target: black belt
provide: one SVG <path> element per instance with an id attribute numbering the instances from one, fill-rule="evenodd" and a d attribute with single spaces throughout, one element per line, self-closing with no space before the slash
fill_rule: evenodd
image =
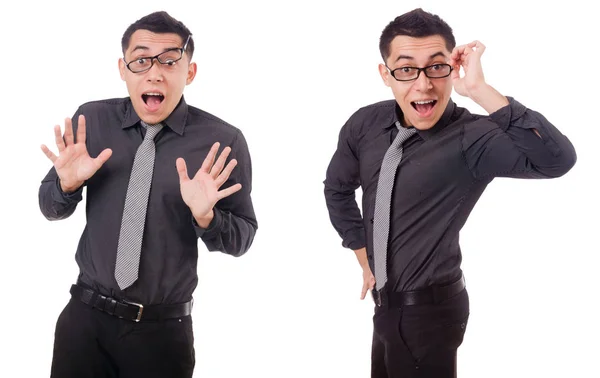
<path id="1" fill-rule="evenodd" d="M 461 278 L 455 282 L 444 286 L 431 286 L 422 290 L 399 292 L 392 292 L 372 290 L 373 299 L 376 305 L 380 307 L 386 307 L 390 308 L 399 307 L 410 305 L 431 304 L 435 304 L 450 298 L 462 292 L 465 288 L 465 283 L 464 276 L 461 276 Z"/>
<path id="2" fill-rule="evenodd" d="M 117 317 L 137 322 L 149 320 L 154 321 L 187 316 L 191 314 L 193 300 L 185 303 L 162 305 L 144 305 L 128 301 L 107 297 L 93 290 L 76 285 L 72 285 L 70 292 L 73 297 L 92 307 Z"/>

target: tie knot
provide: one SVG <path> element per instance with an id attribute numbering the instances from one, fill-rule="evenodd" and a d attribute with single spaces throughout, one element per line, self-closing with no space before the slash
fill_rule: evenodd
<path id="1" fill-rule="evenodd" d="M 144 139 L 146 140 L 150 139 L 154 139 L 154 138 L 163 127 L 164 126 L 160 123 L 156 124 L 148 124 L 142 121 L 141 122 L 146 128 L 146 134 Z"/>
<path id="2" fill-rule="evenodd" d="M 398 135 L 396 139 L 398 139 L 398 143 L 402 143 L 408 139 L 411 136 L 416 133 L 416 129 L 414 127 L 408 128 L 403 127 L 400 123 L 399 121 L 396 122 L 396 126 L 398 129 Z"/>

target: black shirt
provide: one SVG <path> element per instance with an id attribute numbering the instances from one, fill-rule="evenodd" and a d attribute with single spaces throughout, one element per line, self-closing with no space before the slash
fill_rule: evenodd
<path id="1" fill-rule="evenodd" d="M 79 114 L 86 117 L 86 144 L 90 156 L 95 157 L 106 148 L 111 148 L 113 153 L 106 163 L 85 183 L 87 223 L 80 240 L 75 256 L 80 270 L 79 280 L 104 294 L 145 304 L 176 303 L 188 301 L 197 285 L 198 238 L 202 239 L 209 251 L 219 251 L 235 256 L 243 255 L 252 243 L 257 227 L 257 223 L 251 199 L 251 160 L 245 139 L 241 131 L 207 112 L 188 105 L 183 98 L 171 115 L 163 122 L 165 126 L 155 138 L 156 156 L 143 239 L 138 280 L 123 292 L 118 287 L 114 275 L 118 239 L 126 193 L 135 154 L 146 132 L 129 98 L 104 100 L 87 103 L 79 107 L 73 118 L 74 130 Z M 214 208 L 214 218 L 207 229 L 199 228 L 181 196 L 176 161 L 179 156 L 185 159 L 190 177 L 199 169 L 213 144 L 217 141 L 221 143 L 219 154 L 227 145 L 233 148 L 230 156 L 239 162 L 222 189 L 241 182 L 241 190 L 219 201 Z M 40 208 L 45 217 L 51 220 L 64 219 L 71 215 L 82 198 L 83 187 L 76 192 L 67 194 L 62 192 L 56 172 L 53 167 L 42 182 L 39 192 Z"/>
<path id="2" fill-rule="evenodd" d="M 459 233 L 477 201 L 488 184 L 496 177 L 533 178 L 553 178 L 565 174 L 576 163 L 576 153 L 571 142 L 540 114 L 526 107 L 509 97 L 509 104 L 488 116 L 474 115 L 450 101 L 441 118 L 431 129 L 417 132 L 403 144 L 403 156 L 396 177 L 392 196 L 386 289 L 394 291 L 416 290 L 433 284 L 444 284 L 459 278 L 462 273 Z M 331 222 L 341 237 L 343 246 L 354 250 L 366 247 L 370 267 L 373 272 L 373 220 L 377 182 L 383 157 L 398 132 L 394 122 L 403 118 L 399 107 L 393 99 L 363 107 L 353 114 L 341 130 L 337 148 L 326 173 L 325 196 Z M 362 216 L 355 200 L 355 189 L 362 187 Z M 537 136 L 532 129 L 536 129 L 542 137 Z"/>

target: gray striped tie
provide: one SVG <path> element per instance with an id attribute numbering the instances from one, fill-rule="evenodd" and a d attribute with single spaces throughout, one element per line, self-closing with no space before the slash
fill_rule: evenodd
<path id="1" fill-rule="evenodd" d="M 142 123 L 146 128 L 146 134 L 144 139 L 136 152 L 128 186 L 119 237 L 115 270 L 115 277 L 119 287 L 123 290 L 133 284 L 138 278 L 139 263 L 149 194 L 153 173 L 155 157 L 155 149 L 154 138 L 162 128 L 163 124 L 149 125 Z"/>
<path id="2" fill-rule="evenodd" d="M 375 270 L 374 274 L 376 281 L 376 289 L 381 290 L 387 281 L 387 251 L 389 235 L 390 217 L 392 190 L 394 185 L 396 172 L 402 157 L 403 152 L 402 143 L 417 131 L 413 128 L 403 128 L 398 121 L 396 125 L 399 131 L 396 137 L 387 151 L 385 155 L 382 163 L 378 181 L 375 204 L 373 227 L 374 266 Z"/>

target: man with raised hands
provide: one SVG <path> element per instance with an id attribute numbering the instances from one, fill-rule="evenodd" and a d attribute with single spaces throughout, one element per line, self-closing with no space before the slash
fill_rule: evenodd
<path id="1" fill-rule="evenodd" d="M 220 251 L 233 256 L 243 255 L 251 246 L 257 227 L 251 196 L 251 162 L 247 144 L 241 131 L 218 118 L 185 102 L 182 90 L 194 80 L 197 68 L 192 59 L 194 48 L 192 34 L 185 25 L 165 12 L 156 12 L 139 19 L 126 30 L 121 41 L 123 57 L 119 59 L 120 74 L 128 89 L 129 97 L 94 101 L 81 105 L 72 119 L 65 119 L 64 137 L 59 126 L 54 127 L 58 155 L 42 145 L 43 152 L 54 163 L 39 189 L 40 209 L 47 219 L 56 220 L 69 217 L 82 199 L 82 190 L 86 188 L 86 224 L 75 255 L 80 272 L 75 284 L 71 288 L 71 299 L 60 315 L 56 327 L 51 377 L 192 377 L 195 361 L 194 342 L 191 317 L 192 294 L 197 284 L 198 237 L 212 251 Z"/>

